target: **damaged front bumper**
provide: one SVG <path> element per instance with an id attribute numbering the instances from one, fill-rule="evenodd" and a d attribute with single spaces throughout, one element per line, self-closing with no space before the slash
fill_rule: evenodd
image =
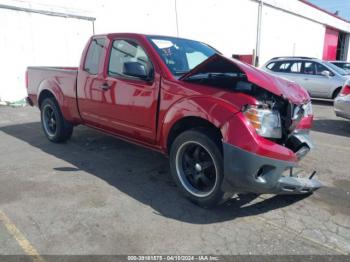
<path id="1" fill-rule="evenodd" d="M 293 172 L 298 164 L 295 162 L 284 161 L 258 155 L 229 144 L 223 143 L 224 157 L 224 176 L 223 189 L 225 192 L 248 193 L 258 193 L 263 194 L 267 193 L 276 194 L 301 194 L 310 193 L 321 187 L 321 183 L 311 176 L 304 176 L 299 172 Z M 295 153 L 300 160 L 313 146 L 307 134 L 300 133 L 293 136 L 300 144 L 298 151 Z"/>

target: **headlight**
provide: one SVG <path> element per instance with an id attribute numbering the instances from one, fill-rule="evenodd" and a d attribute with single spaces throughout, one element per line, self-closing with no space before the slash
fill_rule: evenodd
<path id="1" fill-rule="evenodd" d="M 250 105 L 243 110 L 243 113 L 247 119 L 252 125 L 260 136 L 268 138 L 281 138 L 282 136 L 281 120 L 279 112 L 266 108 L 259 108 L 258 106 Z"/>
<path id="2" fill-rule="evenodd" d="M 304 113 L 304 117 L 313 115 L 313 113 L 312 104 L 310 100 L 307 104 L 303 105 Z"/>

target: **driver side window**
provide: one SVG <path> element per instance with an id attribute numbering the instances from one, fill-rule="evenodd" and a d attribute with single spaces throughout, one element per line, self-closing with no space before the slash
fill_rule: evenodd
<path id="1" fill-rule="evenodd" d="M 323 71 L 327 71 L 330 72 L 330 76 L 334 76 L 334 74 L 327 68 L 321 64 L 313 62 L 305 62 L 304 65 L 304 74 L 315 75 L 321 76 Z"/>
<path id="2" fill-rule="evenodd" d="M 315 63 L 316 75 L 322 75 L 323 70 L 324 71 L 326 71 L 330 72 L 330 76 L 334 76 L 334 74 L 327 68 L 321 64 L 317 63 Z"/>
<path id="3" fill-rule="evenodd" d="M 149 73 L 152 67 L 151 61 L 144 50 L 140 45 L 135 42 L 131 40 L 113 40 L 109 63 L 108 71 L 108 75 L 113 76 L 119 76 L 130 77 L 130 75 L 124 74 L 124 64 L 128 62 L 137 62 L 141 64 L 145 67 L 147 73 Z"/>

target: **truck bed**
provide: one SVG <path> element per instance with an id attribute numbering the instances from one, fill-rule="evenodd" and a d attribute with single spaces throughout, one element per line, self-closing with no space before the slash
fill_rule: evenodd
<path id="1" fill-rule="evenodd" d="M 70 120 L 73 115 L 75 116 L 77 112 L 76 97 L 76 88 L 78 71 L 78 67 L 57 67 L 39 66 L 37 67 L 28 67 L 26 75 L 28 97 L 33 105 L 39 106 L 39 99 L 38 95 L 43 90 L 48 89 L 48 87 L 56 89 L 56 99 L 62 107 L 63 114 Z"/>

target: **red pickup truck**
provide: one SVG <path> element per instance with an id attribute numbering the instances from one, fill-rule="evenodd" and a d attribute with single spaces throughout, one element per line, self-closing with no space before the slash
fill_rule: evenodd
<path id="1" fill-rule="evenodd" d="M 123 33 L 91 36 L 83 52 L 79 68 L 49 67 L 28 67 L 26 75 L 29 105 L 40 107 L 43 131 L 51 142 L 63 142 L 71 137 L 74 126 L 82 124 L 163 153 L 169 156 L 171 172 L 181 191 L 192 201 L 203 207 L 211 207 L 229 198 L 235 193 L 246 193 L 299 194 L 312 192 L 320 187 L 320 183 L 311 176 L 301 176 L 292 170 L 313 146 L 309 134 L 313 118 L 309 94 L 294 82 L 273 76 L 245 63 L 225 57 L 208 45 L 196 41 L 171 37 Z"/>

